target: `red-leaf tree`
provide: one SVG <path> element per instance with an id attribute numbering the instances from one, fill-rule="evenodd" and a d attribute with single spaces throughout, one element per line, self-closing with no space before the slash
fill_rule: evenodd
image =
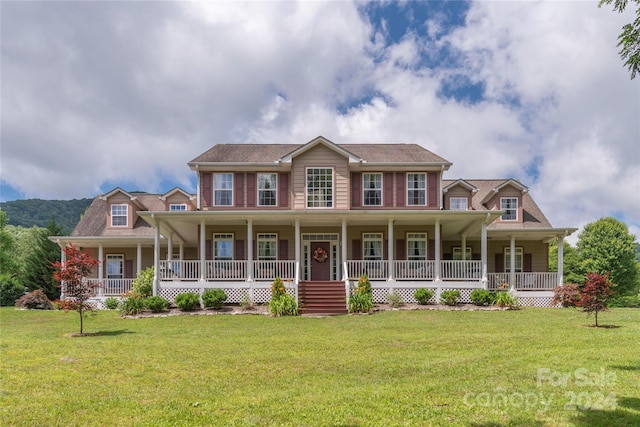
<path id="1" fill-rule="evenodd" d="M 91 274 L 92 269 L 100 264 L 99 260 L 71 245 L 69 245 L 63 249 L 66 256 L 66 262 L 55 262 L 52 264 L 55 269 L 54 278 L 61 283 L 62 292 L 65 297 L 74 301 L 75 309 L 80 314 L 80 334 L 83 334 L 83 317 L 86 311 L 90 311 L 94 308 L 86 302 L 93 294 L 94 290 L 97 285 L 87 280 L 86 277 Z"/>
<path id="2" fill-rule="evenodd" d="M 604 274 L 590 273 L 586 274 L 587 279 L 581 291 L 580 298 L 577 305 L 582 308 L 583 312 L 591 313 L 595 313 L 595 326 L 598 327 L 598 312 L 608 310 L 607 303 L 610 296 L 613 292 L 610 288 L 611 284 L 609 281 L 609 274 L 608 272 Z"/>

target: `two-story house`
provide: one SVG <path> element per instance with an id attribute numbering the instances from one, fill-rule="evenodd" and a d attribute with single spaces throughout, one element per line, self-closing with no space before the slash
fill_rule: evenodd
<path id="1" fill-rule="evenodd" d="M 199 179 L 195 196 L 177 188 L 165 194 L 129 193 L 119 188 L 96 198 L 70 236 L 51 238 L 63 246 L 69 243 L 95 250 L 102 263 L 94 279 L 101 283 L 100 296 L 119 294 L 131 288 L 131 279 L 145 267 L 155 266 L 154 293 L 172 300 L 178 293 L 215 287 L 224 288 L 233 304 L 247 297 L 258 303 L 270 300 L 270 283 L 277 277 L 283 278 L 306 312 L 344 312 L 350 285 L 365 272 L 372 282 L 375 302 L 384 302 L 389 292 L 397 292 L 409 303 L 416 288 L 433 288 L 436 292 L 435 301 L 443 289 L 460 289 L 465 302 L 474 288 L 510 288 L 524 304 L 549 305 L 553 288 L 562 282 L 562 240 L 576 228 L 553 228 L 522 183 L 514 179 L 486 180 L 446 180 L 443 176 L 452 163 L 416 144 L 336 144 L 320 136 L 305 144 L 218 144 L 188 163 Z M 548 242 L 559 240 L 559 272 L 548 272 Z"/>

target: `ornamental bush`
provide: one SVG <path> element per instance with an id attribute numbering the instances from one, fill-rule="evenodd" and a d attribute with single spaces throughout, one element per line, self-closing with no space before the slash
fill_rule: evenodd
<path id="1" fill-rule="evenodd" d="M 403 306 L 405 303 L 401 295 L 395 292 L 393 292 L 387 296 L 387 301 L 391 307 L 396 308 Z"/>
<path id="2" fill-rule="evenodd" d="M 470 295 L 470 299 L 472 303 L 479 306 L 483 306 L 492 304 L 494 300 L 494 294 L 488 290 L 482 289 L 474 289 Z"/>
<path id="3" fill-rule="evenodd" d="M 515 309 L 519 307 L 519 303 L 517 299 L 507 291 L 502 291 L 495 294 L 495 299 L 494 303 L 498 306 L 504 308 Z"/>
<path id="4" fill-rule="evenodd" d="M 13 306 L 18 298 L 24 295 L 25 290 L 24 286 L 19 283 L 15 278 L 8 274 L 0 274 L 0 306 Z"/>
<path id="5" fill-rule="evenodd" d="M 194 292 L 189 292 L 185 293 L 179 294 L 174 298 L 175 305 L 183 311 L 191 311 L 195 309 L 200 306 L 200 299 L 198 294 Z"/>
<path id="6" fill-rule="evenodd" d="M 202 300 L 204 307 L 213 308 L 217 310 L 222 308 L 224 303 L 227 299 L 227 295 L 223 289 L 207 289 L 202 295 Z"/>
<path id="7" fill-rule="evenodd" d="M 276 316 L 276 317 L 290 315 L 298 315 L 298 307 L 294 297 L 293 297 L 287 293 L 285 285 L 281 278 L 277 277 L 271 285 L 271 290 L 272 296 L 269 305 L 270 313 Z"/>
<path id="8" fill-rule="evenodd" d="M 373 294 L 370 282 L 367 275 L 363 274 L 359 279 L 356 287 L 352 289 L 349 298 L 349 312 L 354 313 L 369 313 L 373 307 Z"/>
<path id="9" fill-rule="evenodd" d="M 144 299 L 144 306 L 152 312 L 155 313 L 159 313 L 164 311 L 168 308 L 169 304 L 168 300 L 162 297 L 158 296 L 152 296 Z"/>
<path id="10" fill-rule="evenodd" d="M 125 294 L 123 299 L 118 306 L 119 311 L 121 316 L 132 315 L 136 315 L 142 313 L 145 309 L 145 298 L 139 294 L 132 291 Z"/>
<path id="11" fill-rule="evenodd" d="M 44 293 L 41 289 L 37 289 L 28 294 L 21 297 L 15 301 L 15 306 L 22 308 L 29 309 L 35 309 L 52 310 L 53 306 L 51 302 Z"/>
<path id="12" fill-rule="evenodd" d="M 108 297 L 104 302 L 105 307 L 110 310 L 117 309 L 120 302 L 118 298 L 112 297 Z"/>
<path id="13" fill-rule="evenodd" d="M 563 307 L 575 307 L 580 299 L 580 292 L 578 284 L 564 284 L 553 288 L 554 295 L 551 301 L 552 305 L 560 305 Z"/>
<path id="14" fill-rule="evenodd" d="M 460 297 L 461 296 L 460 291 L 456 290 L 447 290 L 442 292 L 440 298 L 442 303 L 451 306 L 457 305 Z"/>
<path id="15" fill-rule="evenodd" d="M 141 271 L 137 278 L 133 280 L 132 287 L 132 291 L 138 294 L 143 297 L 148 297 L 152 295 L 153 291 L 154 267 L 149 267 Z"/>
<path id="16" fill-rule="evenodd" d="M 433 291 L 429 289 L 422 288 L 418 289 L 414 292 L 414 297 L 420 305 L 425 305 L 429 304 L 429 300 L 433 297 Z"/>

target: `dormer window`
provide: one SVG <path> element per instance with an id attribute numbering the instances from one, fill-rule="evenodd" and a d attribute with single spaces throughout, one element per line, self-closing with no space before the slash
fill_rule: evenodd
<path id="1" fill-rule="evenodd" d="M 124 204 L 115 204 L 111 206 L 111 227 L 126 227 L 128 224 L 128 205 Z"/>
<path id="2" fill-rule="evenodd" d="M 450 200 L 450 210 L 467 210 L 468 206 L 468 199 L 465 197 L 451 197 Z"/>
<path id="3" fill-rule="evenodd" d="M 186 211 L 187 209 L 187 205 L 185 204 L 170 204 L 170 211 Z"/>
<path id="4" fill-rule="evenodd" d="M 518 198 L 505 197 L 500 199 L 500 209 L 505 212 L 501 215 L 501 220 L 506 221 L 518 221 Z"/>

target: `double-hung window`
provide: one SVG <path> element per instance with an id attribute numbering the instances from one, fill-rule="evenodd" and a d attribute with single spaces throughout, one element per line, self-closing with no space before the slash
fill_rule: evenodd
<path id="1" fill-rule="evenodd" d="M 278 239 L 277 234 L 258 234 L 257 237 L 258 247 L 257 245 L 258 253 L 258 260 L 272 261 L 277 260 L 277 253 Z"/>
<path id="2" fill-rule="evenodd" d="M 363 233 L 363 243 L 364 251 L 363 260 L 383 260 L 383 252 L 382 248 L 383 242 L 383 237 L 382 233 Z"/>
<path id="3" fill-rule="evenodd" d="M 467 210 L 468 203 L 468 199 L 465 197 L 452 197 L 450 200 L 450 210 Z"/>
<path id="4" fill-rule="evenodd" d="M 382 173 L 365 173 L 362 175 L 363 183 L 363 206 L 382 206 Z"/>
<path id="5" fill-rule="evenodd" d="M 407 233 L 407 260 L 426 260 L 427 254 L 427 233 Z"/>
<path id="6" fill-rule="evenodd" d="M 258 206 L 277 206 L 277 174 L 273 173 L 259 173 L 258 176 Z"/>
<path id="7" fill-rule="evenodd" d="M 502 220 L 509 221 L 518 221 L 518 198 L 509 198 L 505 197 L 500 199 L 500 205 L 501 205 L 500 209 L 504 211 L 501 217 Z"/>
<path id="8" fill-rule="evenodd" d="M 214 260 L 228 261 L 233 260 L 233 255 L 234 235 L 225 233 L 226 234 L 214 234 Z"/>
<path id="9" fill-rule="evenodd" d="M 514 272 L 519 273 L 523 271 L 523 247 L 515 247 L 515 267 Z M 511 250 L 509 246 L 504 249 L 505 272 L 511 272 Z"/>
<path id="10" fill-rule="evenodd" d="M 107 255 L 106 258 L 107 279 L 122 279 L 124 276 L 124 255 Z"/>
<path id="11" fill-rule="evenodd" d="M 306 192 L 307 190 L 306 198 L 307 202 L 306 206 L 310 208 L 329 208 L 333 207 L 333 168 L 307 168 L 306 173 Z"/>
<path id="12" fill-rule="evenodd" d="M 111 227 L 126 227 L 128 224 L 128 205 L 124 204 L 115 204 L 111 206 Z"/>
<path id="13" fill-rule="evenodd" d="M 233 173 L 213 173 L 214 185 L 214 206 L 233 206 Z"/>
<path id="14" fill-rule="evenodd" d="M 422 206 L 426 205 L 426 173 L 407 173 L 407 205 L 417 205 Z"/>
<path id="15" fill-rule="evenodd" d="M 466 247 L 465 250 L 465 256 L 463 259 L 462 252 L 462 247 L 453 247 L 453 260 L 471 260 L 472 258 L 472 248 L 470 247 Z"/>

